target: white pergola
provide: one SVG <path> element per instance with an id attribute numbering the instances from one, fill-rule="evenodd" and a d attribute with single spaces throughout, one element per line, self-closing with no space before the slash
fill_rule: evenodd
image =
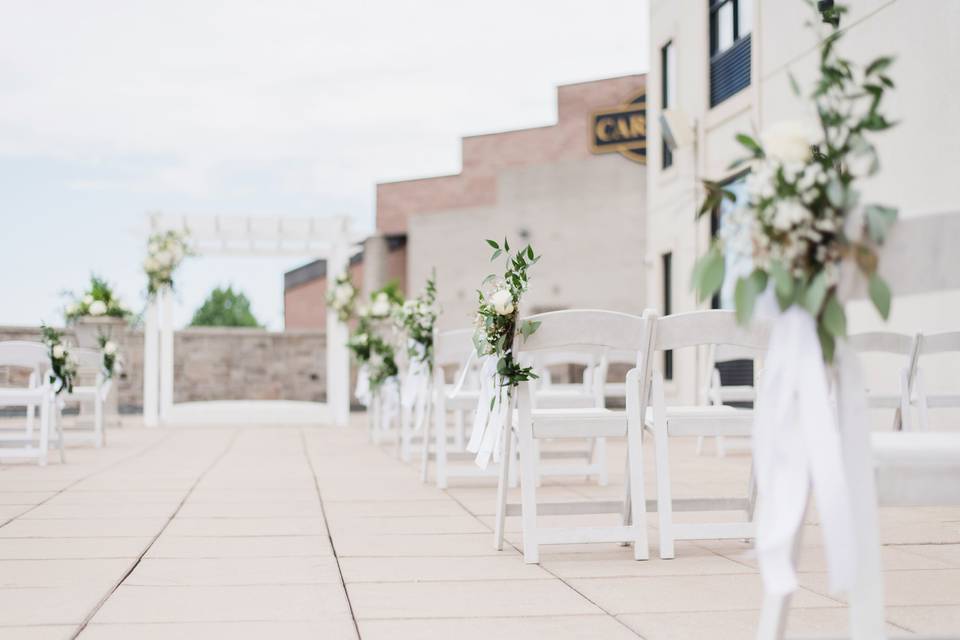
<path id="1" fill-rule="evenodd" d="M 327 404 L 274 401 L 229 401 L 174 403 L 174 344 L 172 291 L 163 288 L 149 303 L 145 315 L 143 395 L 144 423 L 149 426 L 180 423 L 215 422 L 226 420 L 255 421 L 267 418 L 283 421 L 313 421 L 326 418 L 339 426 L 346 426 L 349 415 L 349 356 L 347 348 L 348 328 L 328 309 L 326 326 Z M 296 256 L 326 260 L 328 283 L 346 270 L 351 255 L 359 251 L 362 238 L 351 232 L 350 218 L 345 217 L 194 216 L 148 213 L 149 233 L 171 230 L 187 232 L 189 245 L 195 256 L 246 256 L 263 257 Z"/>

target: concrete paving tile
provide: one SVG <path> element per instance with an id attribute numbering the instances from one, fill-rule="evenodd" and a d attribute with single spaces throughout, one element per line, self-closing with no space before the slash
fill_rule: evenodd
<path id="1" fill-rule="evenodd" d="M 199 586 L 242 585 L 340 584 L 340 574 L 335 558 L 327 557 L 216 558 L 196 558 L 184 559 L 162 558 L 144 558 L 123 584 L 134 586 L 167 586 L 176 585 Z"/>
<path id="2" fill-rule="evenodd" d="M 85 491 L 72 488 L 53 497 L 45 504 L 52 505 L 78 505 L 147 504 L 163 504 L 177 506 L 187 492 L 179 490 L 153 490 L 131 491 L 126 490 L 106 491 Z"/>
<path id="3" fill-rule="evenodd" d="M 527 640 L 543 638 L 554 640 L 581 640 L 585 638 L 594 638 L 606 640 L 636 640 L 637 636 L 628 628 L 611 617 L 604 615 L 558 615 L 560 616 L 432 619 L 428 620 L 359 620 L 359 627 L 364 640 L 393 640 L 400 638 L 407 640 L 435 640 L 441 638 L 456 638 L 460 640 Z"/>
<path id="4" fill-rule="evenodd" d="M 887 606 L 886 608 L 886 617 L 890 622 L 916 633 L 942 635 L 946 637 L 960 637 L 960 607 L 954 606 Z M 960 588 L 960 584 L 953 587 Z"/>
<path id="5" fill-rule="evenodd" d="M 170 502 L 162 503 L 137 503 L 80 504 L 44 504 L 34 508 L 23 516 L 24 520 L 47 519 L 131 519 L 146 518 L 165 519 L 171 517 L 177 508 L 177 503 Z"/>
<path id="6" fill-rule="evenodd" d="M 201 485 L 195 488 L 187 499 L 187 504 L 205 503 L 226 504 L 238 502 L 243 503 L 255 503 L 308 502 L 317 500 L 317 492 L 314 486 L 289 489 L 247 489 L 225 488 L 208 488 Z"/>
<path id="7" fill-rule="evenodd" d="M 0 505 L 35 505 L 56 495 L 53 491 L 12 491 L 0 490 Z"/>
<path id="8" fill-rule="evenodd" d="M 341 517 L 393 517 L 416 516 L 455 516 L 464 514 L 468 512 L 452 500 L 411 500 L 332 502 L 325 503 L 325 510 L 331 521 Z"/>
<path id="9" fill-rule="evenodd" d="M 224 504 L 201 502 L 189 502 L 183 505 L 178 514 L 178 518 L 273 518 L 322 517 L 322 508 L 315 496 L 312 501 L 287 502 L 233 502 Z"/>
<path id="10" fill-rule="evenodd" d="M 618 616 L 620 620 L 627 624 L 646 640 L 688 640 L 692 638 L 708 638 L 712 640 L 739 640 L 755 637 L 760 610 L 737 610 L 733 611 L 694 611 L 679 613 L 664 613 L 650 612 L 642 614 L 630 614 Z M 848 637 L 848 613 L 847 608 L 829 608 L 795 608 L 790 611 L 787 625 L 789 637 Z M 888 624 L 889 633 L 903 635 L 903 631 Z"/>
<path id="11" fill-rule="evenodd" d="M 242 640 L 261 640 L 265 638 L 288 640 L 315 640 L 319 638 L 331 640 L 344 640 L 357 638 L 354 622 L 349 616 L 333 616 L 322 621 L 308 622 L 293 622 L 271 621 L 167 623 L 113 624 L 89 624 L 80 635 L 80 640 L 204 640 L 219 639 Z"/>
<path id="12" fill-rule="evenodd" d="M 564 554 L 542 553 L 541 561 L 543 566 L 562 578 L 589 578 L 668 575 L 696 575 L 754 573 L 753 569 L 694 545 L 680 542 L 676 546 L 676 559 L 661 560 L 653 548 L 649 560 L 634 561 L 632 547 L 622 547 L 609 551 L 595 550 L 591 553 L 574 553 Z"/>
<path id="13" fill-rule="evenodd" d="M 107 592 L 107 586 L 97 590 L 84 586 L 70 586 L 65 587 L 15 588 L 0 588 L 0 619 L 3 625 L 17 626 L 24 625 L 59 625 L 80 623 Z"/>
<path id="14" fill-rule="evenodd" d="M 329 539 L 326 535 L 310 536 L 258 536 L 202 537 L 161 535 L 146 554 L 147 558 L 214 558 L 295 557 L 328 556 L 332 555 Z"/>
<path id="15" fill-rule="evenodd" d="M 29 510 L 35 508 L 31 505 L 4 505 L 0 504 L 0 523 L 5 521 L 14 519 Z"/>
<path id="16" fill-rule="evenodd" d="M 759 576 L 754 574 L 729 574 L 723 575 L 630 577 L 626 578 L 590 578 L 569 580 L 570 584 L 604 609 L 615 614 L 656 612 L 713 611 L 757 608 L 762 601 L 763 591 Z M 838 602 L 801 588 L 793 599 L 793 607 L 820 607 L 841 606 Z"/>
<path id="17" fill-rule="evenodd" d="M 35 559 L 39 560 L 85 558 L 89 559 L 132 558 L 140 556 L 152 540 L 152 537 L 100 537 L 98 538 L 0 538 L 0 559 Z"/>
<path id="18" fill-rule="evenodd" d="M 77 625 L 37 625 L 35 626 L 0 626 L 0 635 L 6 640 L 67 640 L 72 637 Z"/>
<path id="19" fill-rule="evenodd" d="M 0 528 L 0 538 L 76 538 L 99 537 L 141 537 L 157 535 L 168 521 L 168 518 L 121 518 L 111 519 L 101 518 L 45 519 L 18 519 Z"/>
<path id="20" fill-rule="evenodd" d="M 111 596 L 92 619 L 94 623 L 260 621 L 288 620 L 293 621 L 322 620 L 349 614 L 349 608 L 341 585 L 229 586 L 175 586 L 132 586 L 122 585 Z"/>
<path id="21" fill-rule="evenodd" d="M 358 534 L 374 535 L 393 534 L 401 535 L 408 534 L 457 534 L 490 532 L 490 529 L 471 515 L 462 514 L 449 516 L 372 517 L 352 518 L 341 517 L 331 522 L 330 528 L 336 543 L 337 537 Z"/>
<path id="22" fill-rule="evenodd" d="M 932 559 L 939 562 L 956 568 L 960 568 L 960 544 L 930 544 L 928 545 L 905 545 L 897 548 L 904 552 Z"/>
<path id="23" fill-rule="evenodd" d="M 171 536 L 215 536 L 220 537 L 243 536 L 300 536 L 327 535 L 327 530 L 322 517 L 313 516 L 298 518 L 185 518 L 178 517 L 171 521 L 164 533 Z"/>
<path id="24" fill-rule="evenodd" d="M 82 586 L 92 584 L 106 584 L 118 581 L 135 562 L 133 557 L 123 559 L 70 559 L 48 560 L 0 560 L 0 588 L 15 587 L 24 588 Z"/>
<path id="25" fill-rule="evenodd" d="M 348 587 L 355 617 L 359 620 L 380 618 L 508 617 L 546 615 L 598 614 L 602 611 L 569 587 L 555 579 L 460 582 L 354 583 Z"/>
<path id="26" fill-rule="evenodd" d="M 885 602 L 887 606 L 952 605 L 960 606 L 960 569 L 940 569 L 938 570 L 905 570 L 887 574 L 884 584 Z M 827 594 L 827 573 L 800 573 L 797 578 L 802 586 L 821 594 Z"/>
<path id="27" fill-rule="evenodd" d="M 339 538 L 334 542 L 337 546 L 337 554 L 342 557 L 356 556 L 377 557 L 470 556 L 482 556 L 515 555 L 517 551 L 507 546 L 502 552 L 494 549 L 492 532 L 483 534 L 442 534 L 398 535 L 353 535 Z"/>
<path id="28" fill-rule="evenodd" d="M 465 580 L 548 579 L 552 576 L 540 566 L 526 564 L 515 555 L 499 557 L 450 557 L 436 558 L 422 557 L 380 558 L 358 557 L 340 557 L 340 565 L 344 579 L 348 584 L 358 582 L 412 582 Z"/>

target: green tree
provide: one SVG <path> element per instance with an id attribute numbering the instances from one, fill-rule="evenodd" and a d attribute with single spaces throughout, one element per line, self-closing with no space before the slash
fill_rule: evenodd
<path id="1" fill-rule="evenodd" d="M 231 286 L 224 288 L 218 287 L 214 289 L 193 316 L 190 326 L 260 327 L 255 317 L 251 311 L 249 299 L 241 292 L 235 292 Z"/>

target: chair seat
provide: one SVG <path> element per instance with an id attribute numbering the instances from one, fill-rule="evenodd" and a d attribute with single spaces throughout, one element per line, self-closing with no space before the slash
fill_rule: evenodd
<path id="1" fill-rule="evenodd" d="M 36 404 L 43 401 L 47 393 L 47 389 L 43 388 L 38 388 L 14 387 L 12 388 L 0 388 L 0 406 L 19 406 L 27 404 Z"/>
<path id="2" fill-rule="evenodd" d="M 446 385 L 446 391 L 447 397 L 445 401 L 448 410 L 474 410 L 479 402 L 480 394 L 479 390 L 471 389 L 462 389 L 454 393 L 455 385 Z"/>
<path id="3" fill-rule="evenodd" d="M 870 434 L 876 468 L 878 496 L 881 504 L 892 506 L 925 506 L 960 505 L 960 432 L 884 432 Z"/>
<path id="4" fill-rule="evenodd" d="M 725 405 L 712 406 L 671 406 L 666 409 L 667 432 L 672 436 L 749 436 L 752 430 L 753 410 L 737 408 Z M 652 429 L 654 425 L 654 412 L 652 407 L 648 407 L 645 422 L 647 427 Z"/>
<path id="5" fill-rule="evenodd" d="M 747 402 L 754 401 L 756 397 L 756 391 L 754 387 L 749 385 L 734 385 L 732 386 L 721 386 L 718 391 L 719 398 L 723 402 Z"/>
<path id="6" fill-rule="evenodd" d="M 589 407 L 591 408 L 536 409 L 532 411 L 533 434 L 537 438 L 564 438 L 622 436 L 626 435 L 627 413 L 623 411 Z"/>

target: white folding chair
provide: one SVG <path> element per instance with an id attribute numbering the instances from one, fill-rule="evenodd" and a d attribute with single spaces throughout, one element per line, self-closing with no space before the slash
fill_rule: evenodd
<path id="1" fill-rule="evenodd" d="M 902 357 L 904 361 L 898 375 L 899 385 L 897 393 L 884 393 L 866 389 L 867 405 L 869 409 L 894 409 L 893 431 L 900 431 L 904 424 L 910 425 L 911 405 L 910 401 L 915 383 L 920 341 L 920 334 L 913 336 L 900 333 L 882 331 L 884 332 L 869 332 L 851 335 L 847 339 L 849 347 L 859 355 L 870 354 L 888 354 Z"/>
<path id="2" fill-rule="evenodd" d="M 707 378 L 702 391 L 702 404 L 713 406 L 721 406 L 734 403 L 752 406 L 756 399 L 755 375 L 756 367 L 753 360 L 757 352 L 751 349 L 744 349 L 729 345 L 708 345 Z M 723 458 L 726 454 L 728 443 L 724 436 L 715 435 L 716 455 Z M 721 368 L 728 367 L 728 375 L 736 375 L 735 384 L 724 384 Z M 705 436 L 697 436 L 696 455 L 701 455 Z M 747 370 L 745 363 L 750 363 Z"/>
<path id="3" fill-rule="evenodd" d="M 605 407 L 604 384 L 607 373 L 607 359 L 591 351 L 572 350 L 563 352 L 545 352 L 532 354 L 530 359 L 540 377 L 532 384 L 534 409 L 589 408 L 601 408 Z M 550 460 L 549 464 L 538 464 L 538 483 L 545 476 L 577 476 L 596 477 L 598 485 L 605 487 L 608 483 L 607 454 L 606 438 L 590 438 L 585 448 L 558 450 L 543 450 L 538 440 L 534 443 L 541 461 Z M 574 367 L 581 368 L 582 374 L 580 382 L 555 382 L 553 371 L 558 368 L 570 369 Z"/>
<path id="4" fill-rule="evenodd" d="M 518 436 L 522 480 L 521 505 L 507 504 L 507 482 L 512 453 L 513 439 L 508 428 L 501 439 L 501 463 L 494 537 L 496 549 L 502 549 L 506 515 L 521 515 L 522 521 L 524 560 L 528 563 L 539 563 L 539 546 L 547 544 L 621 542 L 633 542 L 635 559 L 646 559 L 649 554 L 646 528 L 642 449 L 642 418 L 647 397 L 640 391 L 648 386 L 642 377 L 648 368 L 642 363 L 625 375 L 627 410 L 613 410 L 600 407 L 543 409 L 535 407 L 534 385 L 527 382 L 519 385 L 510 401 L 517 407 L 515 421 L 513 407 L 508 413 Z M 628 467 L 629 511 L 623 502 L 537 503 L 538 458 L 534 443 L 541 439 L 617 437 L 627 437 Z M 647 354 L 652 326 L 650 319 L 616 312 L 588 310 L 566 310 L 535 315 L 528 319 L 541 322 L 537 331 L 525 340 L 516 338 L 513 349 L 518 358 L 533 353 L 556 351 L 591 351 L 600 359 L 607 350 L 615 349 Z M 624 521 L 617 526 L 548 528 L 538 525 L 537 515 L 577 515 L 618 513 Z M 633 514 L 632 522 L 625 517 L 628 511 Z"/>
<path id="5" fill-rule="evenodd" d="M 72 392 L 63 391 L 60 395 L 61 406 L 66 403 L 75 402 L 82 404 L 89 401 L 93 407 L 93 420 L 92 429 L 83 431 L 75 430 L 64 431 L 64 437 L 68 440 L 72 441 L 92 442 L 96 448 L 101 448 L 105 444 L 104 421 L 104 406 L 113 381 L 104 375 L 102 365 L 102 354 L 97 350 L 74 347 L 69 351 L 78 359 L 77 376 L 78 381 L 86 380 L 87 384 L 75 384 Z"/>
<path id="6" fill-rule="evenodd" d="M 929 409 L 937 409 L 960 408 L 960 391 L 930 394 L 927 390 L 920 359 L 937 354 L 955 353 L 960 355 L 960 331 L 946 332 L 926 335 L 920 334 L 917 338 L 918 349 L 915 364 L 915 383 L 911 391 L 915 391 L 911 398 L 911 404 L 916 406 L 918 416 L 919 428 L 925 431 L 929 429 Z"/>
<path id="7" fill-rule="evenodd" d="M 497 469 L 492 466 L 485 470 L 473 464 L 474 455 L 464 452 L 466 418 L 472 416 L 476 409 L 480 394 L 476 373 L 475 349 L 472 340 L 473 332 L 471 328 L 436 333 L 434 340 L 434 364 L 431 413 L 432 435 L 427 430 L 422 443 L 421 478 L 425 483 L 428 478 L 430 460 L 435 461 L 437 488 L 446 488 L 450 477 L 495 477 Z M 455 431 L 451 449 L 448 439 L 448 422 L 452 414 Z M 445 373 L 453 369 L 453 383 L 447 382 Z M 433 443 L 433 452 L 429 451 L 431 439 Z M 463 464 L 449 464 L 455 462 Z"/>
<path id="8" fill-rule="evenodd" d="M 20 446 L 0 446 L 0 458 L 36 458 L 40 466 L 47 465 L 50 446 L 55 443 L 59 447 L 61 462 L 64 462 L 63 439 L 57 418 L 59 411 L 55 392 L 50 379 L 49 357 L 46 346 L 40 342 L 17 341 L 0 342 L 0 366 L 30 370 L 28 385 L 21 387 L 0 387 L 0 407 L 26 407 L 26 419 L 23 433 L 0 433 L 0 441 Z M 34 434 L 34 414 L 39 410 L 39 434 Z"/>
<path id="9" fill-rule="evenodd" d="M 713 310 L 686 313 L 657 318 L 653 330 L 651 357 L 646 360 L 652 369 L 650 407 L 646 413 L 645 428 L 653 435 L 656 453 L 657 501 L 661 558 L 674 558 L 674 541 L 679 540 L 753 538 L 754 492 L 752 478 L 747 498 L 726 498 L 674 500 L 669 457 L 670 438 L 681 436 L 725 436 L 750 437 L 754 410 L 723 405 L 705 406 L 666 406 L 663 373 L 654 365 L 656 354 L 666 351 L 710 345 L 725 345 L 752 350 L 755 360 L 761 356 L 767 345 L 767 332 L 759 329 L 745 330 L 738 326 L 733 311 Z M 748 519 L 743 522 L 697 523 L 674 523 L 672 514 L 675 509 L 685 511 L 743 511 Z"/>
<path id="10" fill-rule="evenodd" d="M 625 405 L 626 391 L 625 383 L 616 377 L 616 369 L 636 367 L 637 353 L 626 350 L 609 350 L 604 356 L 604 367 L 606 376 L 602 381 L 602 391 L 604 399 L 604 407 L 613 404 L 620 406 Z M 610 403 L 611 399 L 615 402 Z"/>

